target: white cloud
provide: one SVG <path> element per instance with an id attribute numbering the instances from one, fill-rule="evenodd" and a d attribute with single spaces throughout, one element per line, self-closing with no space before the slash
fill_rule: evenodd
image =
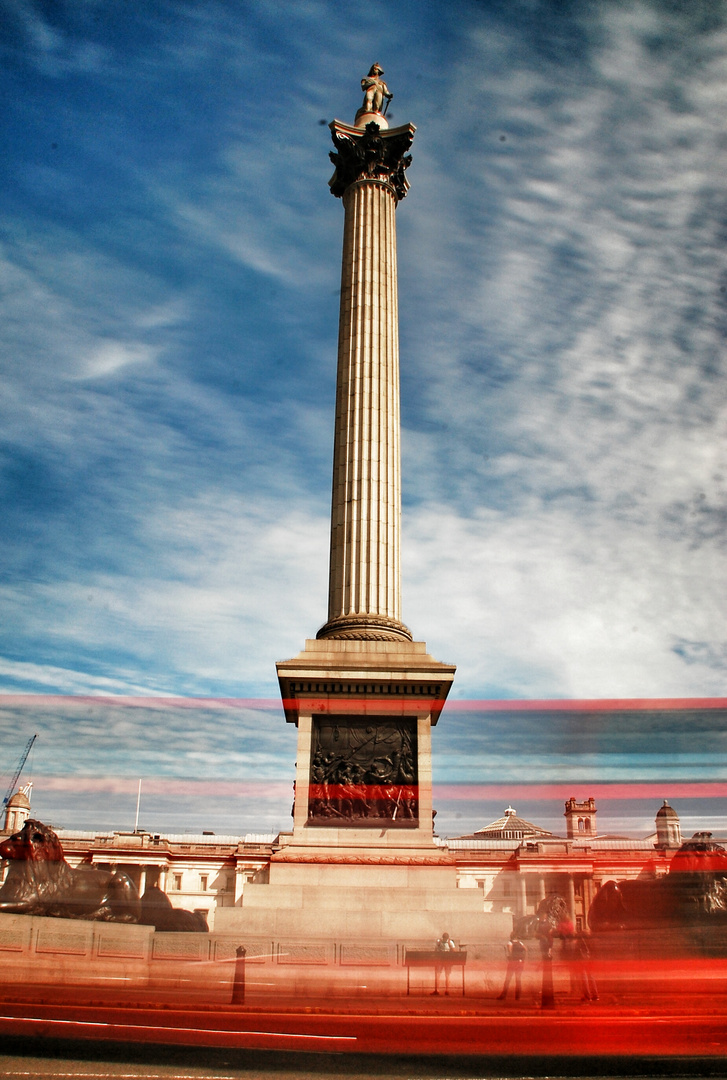
<path id="1" fill-rule="evenodd" d="M 87 679 L 88 692 L 140 693 L 140 679 L 157 692 L 207 693 L 207 687 L 235 687 L 246 692 L 276 693 L 274 662 L 302 649 L 305 639 L 325 621 L 327 522 L 310 514 L 301 505 L 284 508 L 276 501 L 233 499 L 222 491 L 183 500 L 174 508 L 161 508 L 139 524 L 141 542 L 164 554 L 153 571 L 141 562 L 131 564 L 129 575 L 110 575 L 90 568 L 82 580 L 0 587 L 8 627 L 15 624 L 25 635 L 44 635 L 55 653 L 94 657 Z M 58 667 L 7 662 L 0 669 L 7 690 L 22 685 L 58 685 L 65 690 L 83 691 L 83 674 Z M 132 656 L 120 663 L 111 657 L 131 652 Z M 92 674 L 103 663 L 105 678 Z"/>
<path id="2" fill-rule="evenodd" d="M 433 505 L 409 514 L 406 520 L 404 617 L 441 660 L 458 663 L 457 696 L 489 696 L 586 698 L 719 696 L 724 693 L 727 668 L 716 659 L 725 645 L 721 598 L 712 585 L 722 574 L 722 555 L 716 544 L 704 545 L 697 556 L 685 541 L 644 533 L 640 522 L 584 518 L 565 509 L 532 506 L 513 517 L 493 511 L 479 512 L 466 522 L 444 506 Z M 705 644 L 705 652 L 693 649 L 688 663 L 675 651 L 682 636 Z"/>
<path id="3" fill-rule="evenodd" d="M 47 664 L 46 665 L 0 658 L 0 678 L 4 685 L 5 692 L 9 692 L 10 688 L 16 685 L 46 687 L 55 692 L 67 694 L 74 693 L 96 695 L 131 693 L 146 695 L 157 692 L 146 686 L 123 679 L 94 675 L 86 671 L 75 670 Z"/>
<path id="4" fill-rule="evenodd" d="M 156 358 L 160 349 L 145 345 L 110 341 L 94 348 L 91 354 L 82 359 L 84 367 L 83 377 L 92 378 L 115 374 L 129 365 L 152 364 Z"/>

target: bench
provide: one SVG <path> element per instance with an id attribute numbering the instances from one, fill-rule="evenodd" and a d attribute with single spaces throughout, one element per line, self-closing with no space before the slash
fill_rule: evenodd
<path id="1" fill-rule="evenodd" d="M 467 955 L 466 950 L 458 950 L 442 951 L 434 949 L 405 949 L 404 963 L 407 969 L 407 997 L 410 993 L 410 971 L 412 967 L 417 968 L 431 967 L 436 973 L 436 969 L 460 967 L 462 979 L 462 996 L 465 996 L 465 966 Z M 435 987 L 437 981 L 435 976 Z"/>

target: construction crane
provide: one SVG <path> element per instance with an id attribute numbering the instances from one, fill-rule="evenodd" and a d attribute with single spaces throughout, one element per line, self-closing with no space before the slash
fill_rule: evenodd
<path id="1" fill-rule="evenodd" d="M 34 734 L 28 741 L 22 754 L 19 762 L 3 800 L 2 807 L 4 809 L 13 794 L 18 781 L 25 765 L 34 743 L 37 738 L 37 734 Z"/>

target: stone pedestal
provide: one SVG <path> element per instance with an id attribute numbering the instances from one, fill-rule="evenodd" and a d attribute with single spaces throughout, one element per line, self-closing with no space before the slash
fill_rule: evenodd
<path id="1" fill-rule="evenodd" d="M 349 949 L 363 945 L 391 948 L 432 944 L 445 931 L 461 942 L 479 942 L 508 934 L 511 920 L 485 915 L 481 890 L 458 890 L 453 856 L 434 841 L 432 813 L 431 729 L 437 722 L 454 676 L 454 667 L 432 659 L 423 642 L 310 639 L 302 653 L 277 665 L 286 719 L 298 727 L 293 831 L 270 862 L 269 882 L 245 885 L 242 908 L 218 911 L 219 928 L 255 939 L 267 937 L 296 948 L 306 941 L 329 940 Z"/>
<path id="2" fill-rule="evenodd" d="M 431 772 L 431 729 L 437 722 L 456 670 L 429 657 L 424 642 L 321 639 L 308 641 L 302 654 L 276 665 L 287 720 L 298 726 L 298 748 L 295 783 L 294 824 L 291 848 L 307 851 L 369 848 L 433 852 Z"/>

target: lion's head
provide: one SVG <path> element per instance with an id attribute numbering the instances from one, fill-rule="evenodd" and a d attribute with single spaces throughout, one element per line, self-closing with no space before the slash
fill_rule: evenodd
<path id="1" fill-rule="evenodd" d="M 54 831 L 42 823 L 33 819 L 28 819 L 21 830 L 0 843 L 0 858 L 28 862 L 48 861 L 53 862 L 61 862 L 64 857 L 60 842 Z"/>
<path id="2" fill-rule="evenodd" d="M 10 862 L 7 878 L 0 891 L 0 900 L 4 905 L 17 904 L 26 910 L 45 906 L 67 887 L 72 875 L 71 869 L 65 861 L 60 841 L 54 831 L 37 820 L 28 819 L 21 830 L 0 843 L 0 857 Z"/>

